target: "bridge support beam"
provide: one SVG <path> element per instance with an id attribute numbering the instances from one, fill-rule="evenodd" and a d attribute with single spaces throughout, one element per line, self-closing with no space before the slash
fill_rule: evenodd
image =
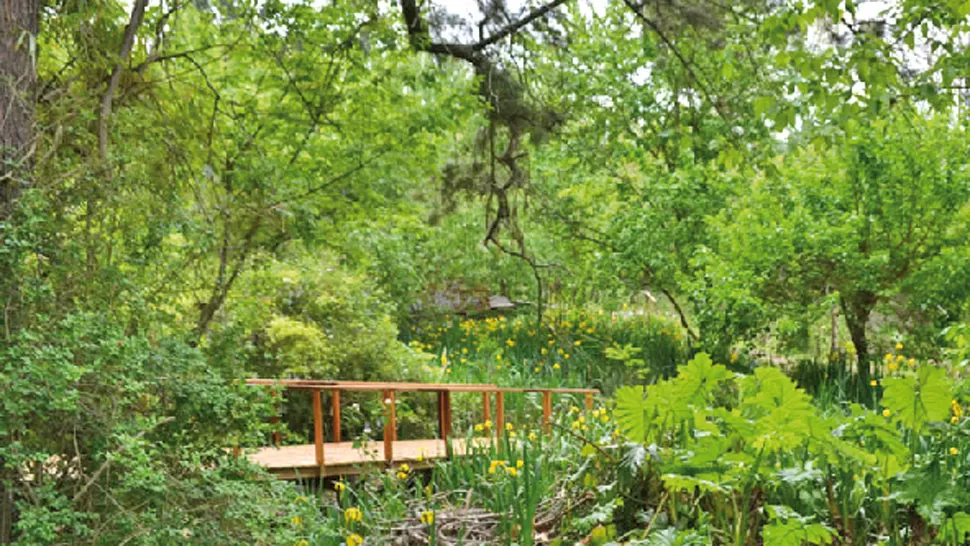
<path id="1" fill-rule="evenodd" d="M 396 414 L 395 391 L 386 389 L 383 393 L 383 401 L 385 415 L 384 426 L 384 457 L 387 464 L 393 463 L 393 443 L 396 439 Z"/>
<path id="2" fill-rule="evenodd" d="M 324 442 L 323 419 L 321 390 L 312 390 L 312 399 L 314 422 L 314 435 L 315 457 L 317 466 L 321 468 L 325 465 L 324 453 Z"/>

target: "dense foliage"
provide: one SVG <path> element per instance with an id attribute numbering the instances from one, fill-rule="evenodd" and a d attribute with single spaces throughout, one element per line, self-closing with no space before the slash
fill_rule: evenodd
<path id="1" fill-rule="evenodd" d="M 970 1 L 722 0 L 476 2 L 236 0 L 4 0 L 0 13 L 0 544 L 348 544 L 485 542 L 507 544 L 965 544 L 970 530 L 970 383 L 970 158 L 967 131 Z M 456 430 L 494 438 L 467 456 L 436 462 L 430 470 L 392 469 L 338 482 L 280 482 L 233 450 L 255 448 L 275 433 L 288 443 L 306 442 L 312 427 L 307 401 L 242 385 L 249 376 L 498 383 L 503 386 L 596 387 L 604 393 L 593 410 L 561 396 L 551 434 L 541 430 L 538 396 L 508 397 L 509 429 L 495 431 L 472 400 L 456 399 Z M 376 437 L 384 410 L 375 397 L 349 396 L 344 420 L 348 438 Z M 399 415 L 402 436 L 430 436 L 435 422 L 430 401 L 404 400 Z"/>

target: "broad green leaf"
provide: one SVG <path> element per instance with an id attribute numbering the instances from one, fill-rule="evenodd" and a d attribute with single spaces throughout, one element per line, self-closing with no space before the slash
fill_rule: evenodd
<path id="1" fill-rule="evenodd" d="M 629 438 L 636 442 L 645 442 L 647 438 L 648 425 L 650 418 L 648 414 L 648 405 L 645 398 L 646 392 L 642 386 L 623 386 L 616 391 L 616 406 L 614 414 L 621 431 Z"/>
<path id="2" fill-rule="evenodd" d="M 883 381 L 884 389 L 882 404 L 889 411 L 892 419 L 915 431 L 921 431 L 927 423 L 945 420 L 949 414 L 952 397 L 952 381 L 948 378 L 944 369 L 928 365 L 920 368 L 914 375 L 902 377 L 888 378 Z"/>

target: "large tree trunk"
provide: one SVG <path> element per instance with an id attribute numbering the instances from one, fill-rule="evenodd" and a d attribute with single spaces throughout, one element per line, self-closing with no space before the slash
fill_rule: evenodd
<path id="1" fill-rule="evenodd" d="M 866 329 L 871 313 L 878 300 L 878 296 L 870 291 L 864 290 L 858 292 L 840 295 L 840 303 L 852 341 L 855 347 L 858 360 L 858 374 L 863 385 L 868 385 L 870 375 L 869 371 L 870 363 L 870 357 Z"/>
<path id="2" fill-rule="evenodd" d="M 14 205 L 23 187 L 27 185 L 31 177 L 31 164 L 34 117 L 36 73 L 36 40 L 39 28 L 40 0 L 0 0 L 0 226 L 10 220 Z M 14 495 L 17 473 L 0 458 L 0 544 L 12 543 L 16 516 Z M 8 282 L 16 282 L 7 264 L 0 262 L 0 295 L 3 299 L 3 321 L 5 338 L 9 337 L 11 306 L 18 292 L 16 284 L 8 286 Z M 10 228 L 0 227 L 0 234 Z"/>
<path id="3" fill-rule="evenodd" d="M 33 131 L 34 93 L 36 78 L 36 37 L 38 32 L 40 0 L 0 0 L 0 222 L 8 218 L 21 189 L 29 181 Z"/>

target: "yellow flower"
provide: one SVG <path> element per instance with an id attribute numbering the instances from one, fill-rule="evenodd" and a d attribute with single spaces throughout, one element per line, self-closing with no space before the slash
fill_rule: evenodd
<path id="1" fill-rule="evenodd" d="M 548 341 L 548 345 L 551 346 L 555 344 L 555 341 L 553 339 L 549 339 Z"/>
<path id="2" fill-rule="evenodd" d="M 448 359 L 446 355 L 442 354 L 441 359 L 440 359 L 442 364 L 445 365 L 447 365 L 448 361 Z"/>
<path id="3" fill-rule="evenodd" d="M 307 497 L 300 495 L 302 496 L 299 496 L 295 497 L 294 502 L 297 503 L 307 503 L 308 501 Z"/>
<path id="4" fill-rule="evenodd" d="M 910 367 L 914 367 L 916 366 L 916 362 L 915 358 L 911 358 L 907 361 L 907 365 Z"/>
<path id="5" fill-rule="evenodd" d="M 878 385 L 878 381 L 876 380 L 871 380 L 869 385 L 874 387 Z"/>
<path id="6" fill-rule="evenodd" d="M 581 346 L 582 342 L 581 340 L 577 340 L 574 342 L 574 346 L 578 347 Z"/>
<path id="7" fill-rule="evenodd" d="M 509 438 L 512 439 L 516 438 L 516 433 L 513 431 L 509 431 L 508 434 Z"/>
<path id="8" fill-rule="evenodd" d="M 501 361 L 502 359 L 502 355 L 503 354 L 499 353 L 495 355 L 495 358 L 497 361 Z"/>
<path id="9" fill-rule="evenodd" d="M 533 441 L 537 440 L 537 436 L 534 432 L 530 432 L 528 435 L 528 440 Z"/>
<path id="10" fill-rule="evenodd" d="M 572 424 L 572 428 L 577 429 L 579 429 L 581 425 L 582 424 L 578 421 L 574 421 Z"/>
<path id="11" fill-rule="evenodd" d="M 893 357 L 893 355 L 889 353 L 888 353 L 884 355 L 884 359 L 882 359 L 886 362 L 892 361 Z"/>
<path id="12" fill-rule="evenodd" d="M 343 492 L 346 488 L 346 485 L 342 482 L 339 481 L 334 483 L 334 487 L 335 491 L 339 492 Z"/>
<path id="13" fill-rule="evenodd" d="M 554 371 L 555 370 L 559 370 L 560 369 L 560 365 L 559 363 L 555 363 L 553 366 Z"/>
<path id="14" fill-rule="evenodd" d="M 518 468 L 520 469 L 524 467 L 524 462 L 522 459 L 518 459 L 516 462 L 516 468 Z"/>
<path id="15" fill-rule="evenodd" d="M 492 421 L 489 419 L 487 419 L 483 424 L 484 428 L 487 429 L 491 429 L 493 425 Z"/>
<path id="16" fill-rule="evenodd" d="M 882 414 L 884 417 L 888 417 L 891 415 L 891 411 L 888 409 L 884 409 L 882 413 Z"/>
<path id="17" fill-rule="evenodd" d="M 361 546 L 363 543 L 363 538 L 358 534 L 355 533 L 348 536 L 346 540 L 347 546 Z"/>
<path id="18" fill-rule="evenodd" d="M 570 413 L 574 414 L 578 414 L 580 411 L 580 409 L 576 406 L 571 406 L 569 410 Z"/>
<path id="19" fill-rule="evenodd" d="M 950 420 L 951 424 L 955 424 L 959 422 L 959 418 L 955 416 L 952 416 Z"/>
<path id="20" fill-rule="evenodd" d="M 538 367 L 534 367 L 534 372 L 536 373 L 540 372 L 540 367 L 536 366 Z"/>
<path id="21" fill-rule="evenodd" d="M 481 424 L 477 424 L 474 426 L 474 430 L 477 432 L 483 432 L 484 430 L 484 426 Z"/>
<path id="22" fill-rule="evenodd" d="M 420 514 L 421 523 L 425 525 L 430 525 L 434 522 L 435 516 L 433 511 L 425 511 Z"/>
<path id="23" fill-rule="evenodd" d="M 903 345 L 901 342 L 897 342 L 895 346 L 896 351 L 897 350 L 901 350 L 903 349 Z"/>
<path id="24" fill-rule="evenodd" d="M 506 341 L 506 345 L 509 347 L 514 347 L 516 344 L 515 340 L 509 339 Z"/>
<path id="25" fill-rule="evenodd" d="M 730 356 L 730 363 L 733 363 L 737 361 L 739 357 L 739 354 L 736 352 L 732 352 Z"/>
<path id="26" fill-rule="evenodd" d="M 543 355 L 547 355 L 548 354 L 548 350 L 544 347 L 540 349 L 540 353 Z"/>
<path id="27" fill-rule="evenodd" d="M 601 419 L 600 417 L 601 422 L 605 423 L 609 421 L 609 418 L 607 414 L 605 412 L 603 415 L 602 413 Z"/>
<path id="28" fill-rule="evenodd" d="M 956 456 L 959 452 L 959 450 L 955 447 L 951 447 L 949 450 L 949 454 L 952 456 Z"/>
<path id="29" fill-rule="evenodd" d="M 410 472 L 410 468 L 408 464 L 404 463 L 399 466 L 399 470 L 406 473 L 409 472 Z"/>
<path id="30" fill-rule="evenodd" d="M 295 545 L 293 546 L 309 546 L 309 542 L 305 539 L 302 539 L 293 544 Z"/>
<path id="31" fill-rule="evenodd" d="M 461 352 L 463 353 L 461 354 L 468 354 L 468 352 L 469 352 L 467 347 L 463 347 Z"/>
<path id="32" fill-rule="evenodd" d="M 350 507 L 345 510 L 344 514 L 344 518 L 346 523 L 357 523 L 362 521 L 362 514 L 361 510 L 357 507 Z"/>
<path id="33" fill-rule="evenodd" d="M 302 525 L 302 518 L 298 515 L 291 517 L 290 522 L 291 524 L 297 527 L 301 527 Z"/>
<path id="34" fill-rule="evenodd" d="M 568 359 L 570 358 L 570 354 L 569 353 L 565 353 L 563 356 L 564 359 Z"/>
<path id="35" fill-rule="evenodd" d="M 397 474 L 397 478 L 400 480 L 404 480 L 407 479 L 408 475 L 407 473 L 402 472 L 398 472 Z"/>
<path id="36" fill-rule="evenodd" d="M 513 431 L 514 429 L 514 427 L 512 423 L 506 423 L 505 425 L 505 429 L 508 431 Z"/>
<path id="37" fill-rule="evenodd" d="M 887 367 L 888 370 L 890 371 L 894 371 L 898 369 L 898 365 L 894 363 L 889 363 Z"/>
<path id="38" fill-rule="evenodd" d="M 424 461 L 424 452 L 422 451 L 417 455 L 416 460 L 419 463 Z"/>
<path id="39" fill-rule="evenodd" d="M 517 476 L 518 470 L 514 467 L 506 467 L 505 469 L 508 475 L 515 477 Z"/>

